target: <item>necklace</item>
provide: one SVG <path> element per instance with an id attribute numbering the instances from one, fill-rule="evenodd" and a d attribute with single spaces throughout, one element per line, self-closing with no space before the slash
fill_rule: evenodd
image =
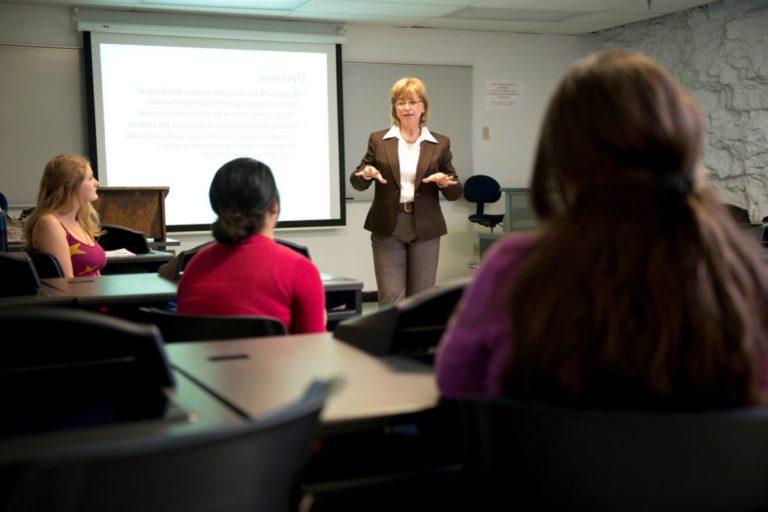
<path id="1" fill-rule="evenodd" d="M 415 137 L 409 139 L 406 135 L 402 129 L 401 128 L 400 133 L 403 139 L 407 144 L 411 145 L 415 143 L 418 139 L 420 136 L 421 129 L 418 130 L 418 132 Z"/>

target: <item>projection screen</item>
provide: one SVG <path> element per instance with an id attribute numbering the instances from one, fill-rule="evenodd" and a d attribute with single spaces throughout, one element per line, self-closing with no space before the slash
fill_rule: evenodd
<path id="1" fill-rule="evenodd" d="M 85 34 L 92 85 L 92 143 L 97 150 L 91 154 L 102 187 L 170 186 L 166 202 L 166 220 L 169 231 L 205 230 L 216 217 L 209 205 L 208 190 L 215 171 L 232 158 L 251 157 L 266 163 L 273 170 L 281 196 L 280 227 L 335 226 L 345 223 L 341 99 L 340 46 L 330 43 L 293 43 L 135 35 L 96 32 Z"/>

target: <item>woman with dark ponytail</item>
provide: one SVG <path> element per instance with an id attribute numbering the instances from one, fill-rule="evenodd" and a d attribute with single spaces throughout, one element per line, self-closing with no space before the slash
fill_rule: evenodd
<path id="1" fill-rule="evenodd" d="M 768 284 L 758 248 L 739 229 L 707 183 L 701 166 L 704 126 L 697 106 L 666 72 L 643 54 L 612 51 L 591 56 L 576 63 L 562 80 L 550 102 L 540 136 L 532 180 L 532 203 L 541 225 L 539 233 L 507 237 L 492 248 L 442 340 L 437 359 L 437 381 L 443 394 L 452 397 L 479 393 L 502 394 L 528 400 L 575 406 L 675 410 L 721 408 L 766 403 L 766 320 Z"/>
<path id="2" fill-rule="evenodd" d="M 290 333 L 321 332 L 325 330 L 325 294 L 318 270 L 308 258 L 274 241 L 274 232 L 279 212 L 279 195 L 271 170 L 264 164 L 251 158 L 239 158 L 229 162 L 218 170 L 211 184 L 209 195 L 212 208 L 218 216 L 212 227 L 216 242 L 200 250 L 186 267 L 178 288 L 178 309 L 180 313 L 196 315 L 255 315 L 270 316 L 282 321 Z"/>

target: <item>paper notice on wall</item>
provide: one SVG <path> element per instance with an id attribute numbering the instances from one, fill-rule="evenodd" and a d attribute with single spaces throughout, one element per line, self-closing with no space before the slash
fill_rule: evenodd
<path id="1" fill-rule="evenodd" d="M 521 100 L 521 85 L 519 81 L 505 80 L 486 80 L 485 99 L 485 106 L 486 110 L 513 110 L 519 107 Z"/>

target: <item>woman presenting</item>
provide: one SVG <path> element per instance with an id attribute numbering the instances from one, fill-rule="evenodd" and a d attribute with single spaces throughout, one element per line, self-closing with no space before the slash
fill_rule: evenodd
<path id="1" fill-rule="evenodd" d="M 370 134 L 367 152 L 349 180 L 356 190 L 364 190 L 375 182 L 375 196 L 363 227 L 371 232 L 374 263 L 380 305 L 391 304 L 435 285 L 440 237 L 448 232 L 439 203 L 438 191 L 449 200 L 456 200 L 461 196 L 462 188 L 452 164 L 450 141 L 447 137 L 430 131 L 426 126 L 429 115 L 429 105 L 424 84 L 418 78 L 404 77 L 394 84 L 390 92 L 392 128 Z"/>

